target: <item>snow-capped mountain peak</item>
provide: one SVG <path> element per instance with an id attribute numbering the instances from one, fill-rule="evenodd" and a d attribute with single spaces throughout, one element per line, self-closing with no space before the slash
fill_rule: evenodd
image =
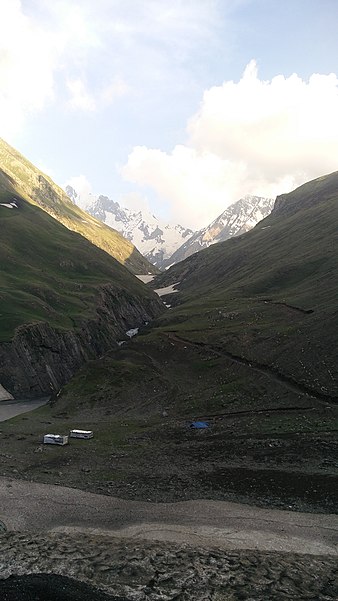
<path id="1" fill-rule="evenodd" d="M 163 224 L 150 212 L 136 211 L 125 207 L 121 207 L 119 203 L 106 196 L 101 195 L 96 198 L 93 196 L 93 201 L 90 205 L 86 207 L 86 211 L 109 226 L 117 230 L 126 238 L 131 241 L 144 256 L 153 264 L 161 268 L 164 261 L 170 257 L 183 242 L 193 234 L 193 231 L 180 225 Z M 67 185 L 66 192 L 75 203 L 78 204 L 78 196 L 75 190 Z"/>
<path id="2" fill-rule="evenodd" d="M 209 225 L 195 233 L 165 262 L 164 268 L 183 260 L 189 256 L 211 245 L 225 240 L 231 237 L 239 235 L 248 231 L 271 212 L 274 204 L 274 200 L 269 198 L 247 195 L 231 205 Z"/>
<path id="3" fill-rule="evenodd" d="M 90 214 L 118 231 L 135 245 L 140 252 L 152 263 L 160 268 L 166 268 L 211 245 L 241 234 L 249 230 L 272 211 L 274 200 L 269 198 L 247 195 L 231 205 L 208 226 L 196 232 L 177 224 L 175 225 L 162 223 L 150 212 L 133 210 L 126 207 L 121 207 L 119 203 L 103 195 L 96 197 L 90 194 L 83 198 L 70 186 L 66 186 L 66 192 L 74 203 L 84 208 Z"/>

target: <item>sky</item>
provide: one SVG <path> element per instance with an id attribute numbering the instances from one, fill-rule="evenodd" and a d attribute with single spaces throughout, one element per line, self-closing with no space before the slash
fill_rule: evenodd
<path id="1" fill-rule="evenodd" d="M 83 206 L 94 196 L 102 194 L 134 210 L 148 210 L 162 220 L 197 229 L 206 226 L 228 206 L 246 194 L 274 197 L 307 181 L 338 169 L 338 0 L 162 0 L 0 0 L 0 135 L 61 186 L 72 185 L 80 195 Z"/>

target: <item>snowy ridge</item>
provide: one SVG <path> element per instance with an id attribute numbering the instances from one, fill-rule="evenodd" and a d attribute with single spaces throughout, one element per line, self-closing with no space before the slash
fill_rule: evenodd
<path id="1" fill-rule="evenodd" d="M 231 237 L 240 235 L 248 231 L 264 218 L 272 211 L 274 203 L 274 199 L 248 195 L 231 205 L 209 225 L 194 234 L 165 262 L 164 266 L 167 268 L 173 264 L 183 260 L 189 256 L 211 245 L 225 240 Z"/>
<path id="2" fill-rule="evenodd" d="M 126 239 L 130 240 L 143 255 L 152 263 L 160 268 L 163 266 L 164 261 L 168 259 L 183 243 L 187 239 L 193 234 L 193 231 L 178 224 L 177 225 L 163 224 L 152 214 L 139 211 L 135 212 L 128 208 L 122 207 L 116 202 L 106 196 L 100 195 L 84 207 L 87 212 L 112 228 L 120 232 Z M 74 189 L 67 185 L 66 192 L 74 203 L 80 205 L 82 201 Z"/>
<path id="3" fill-rule="evenodd" d="M 140 211 L 136 212 L 126 207 L 121 207 L 118 203 L 106 196 L 101 195 L 97 197 L 90 194 L 85 198 L 81 198 L 72 187 L 66 186 L 66 192 L 73 202 L 83 208 L 90 214 L 122 234 L 126 239 L 130 240 L 143 255 L 153 264 L 162 269 L 166 268 L 211 245 L 247 232 L 272 211 L 274 203 L 274 199 L 256 196 L 247 195 L 231 205 L 210 224 L 206 227 L 196 232 L 178 225 L 163 224 L 155 216 L 150 213 Z"/>

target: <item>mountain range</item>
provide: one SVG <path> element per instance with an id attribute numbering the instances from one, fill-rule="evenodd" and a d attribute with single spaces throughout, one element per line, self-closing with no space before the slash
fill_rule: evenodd
<path id="1" fill-rule="evenodd" d="M 133 243 L 136 247 L 148 261 L 157 267 L 161 268 L 165 260 L 167 260 L 183 242 L 193 234 L 193 231 L 178 224 L 174 225 L 161 223 L 154 215 L 140 211 L 136 212 L 126 207 L 121 207 L 119 203 L 105 196 L 101 195 L 93 199 L 92 203 L 86 206 L 85 210 L 91 215 L 118 231 L 128 240 Z M 75 204 L 79 204 L 80 199 L 76 191 L 70 186 L 66 186 L 66 192 Z"/>
<path id="2" fill-rule="evenodd" d="M 151 264 L 159 268 L 163 269 L 211 245 L 243 233 L 250 229 L 271 212 L 274 203 L 273 199 L 248 195 L 231 205 L 208 226 L 195 232 L 178 224 L 174 225 L 163 223 L 151 214 L 140 211 L 136 212 L 119 204 L 106 196 L 101 195 L 84 204 L 74 187 L 66 186 L 65 191 L 74 203 L 85 208 L 88 213 L 118 231 L 127 239 L 132 242 Z"/>
<path id="3" fill-rule="evenodd" d="M 188 258 L 157 277 L 154 286 L 158 288 L 174 285 L 178 292 L 166 298 L 167 302 L 174 304 L 186 315 L 185 324 L 180 327 L 188 338 L 217 343 L 228 353 L 252 363 L 268 366 L 271 371 L 294 382 L 316 398 L 327 398 L 328 402 L 338 402 L 336 382 L 338 378 L 334 333 L 338 326 L 336 309 L 338 261 L 336 238 L 338 215 L 338 171 L 303 185 L 292 192 L 277 197 L 272 213 L 246 234 L 211 247 Z M 173 318 L 171 312 L 165 319 L 168 328 Z M 194 323 L 194 333 L 190 334 L 190 322 Z M 209 310 L 209 319 L 205 320 Z M 172 327 L 176 330 L 176 321 Z"/>

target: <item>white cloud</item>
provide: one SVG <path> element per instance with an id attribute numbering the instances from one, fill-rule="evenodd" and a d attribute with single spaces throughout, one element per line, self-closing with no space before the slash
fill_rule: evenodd
<path id="1" fill-rule="evenodd" d="M 131 91 L 131 84 L 139 102 L 141 97 L 153 101 L 155 89 L 173 89 L 173 83 L 187 78 L 187 71 L 180 73 L 180 66 L 190 55 L 192 48 L 199 48 L 203 42 L 205 48 L 210 47 L 210 31 L 217 26 L 218 0 L 196 0 L 192 3 L 173 0 L 169 3 L 156 0 L 98 0 L 94 3 L 90 0 L 60 0 L 56 2 L 13 0 L 0 0 L 0 136 L 15 140 L 15 134 L 21 130 L 27 118 L 53 102 L 56 109 L 70 108 L 81 111 L 92 111 L 104 108 L 122 98 Z"/>
<path id="2" fill-rule="evenodd" d="M 296 75 L 286 78 L 280 74 L 268 82 L 259 79 L 255 62 L 251 60 L 239 82 L 227 81 L 221 86 L 213 87 L 205 92 L 200 108 L 188 123 L 188 142 L 186 146 L 176 146 L 171 153 L 139 146 L 134 148 L 121 172 L 125 178 L 138 184 L 152 188 L 160 198 L 170 203 L 176 219 L 196 227 L 205 225 L 226 207 L 247 193 L 271 196 L 288 191 L 308 180 L 337 169 L 338 143 L 338 79 L 335 74 L 325 75 L 313 74 L 307 83 Z"/>
<path id="3" fill-rule="evenodd" d="M 58 42 L 54 34 L 37 27 L 34 22 L 23 14 L 20 0 L 2 0 L 0 4 L 0 134 L 6 137 L 21 127 L 26 111 L 40 110 L 47 101 L 52 99 L 54 94 L 53 77 L 53 69 L 56 63 L 60 49 Z"/>
<path id="4" fill-rule="evenodd" d="M 70 93 L 70 98 L 68 102 L 68 106 L 72 109 L 76 110 L 89 111 L 95 111 L 96 107 L 95 99 L 93 97 L 87 90 L 85 82 L 80 79 L 75 79 L 67 82 L 67 86 Z"/>
<path id="5" fill-rule="evenodd" d="M 125 96 L 131 92 L 131 88 L 122 77 L 116 77 L 111 83 L 102 89 L 100 96 L 100 100 L 103 105 L 107 105 L 111 104 L 114 100 Z"/>
<path id="6" fill-rule="evenodd" d="M 209 222 L 215 215 L 215 211 L 220 213 L 232 200 L 237 188 L 237 182 L 245 176 L 245 165 L 240 163 L 234 163 L 209 152 L 200 154 L 194 149 L 183 145 L 175 147 L 171 155 L 156 149 L 149 149 L 145 147 L 135 147 L 129 156 L 127 165 L 122 168 L 123 177 L 140 185 L 151 187 L 160 199 L 169 202 L 171 210 L 171 218 L 190 227 L 199 227 Z"/>
<path id="7" fill-rule="evenodd" d="M 121 207 L 126 208 L 126 207 L 131 210 L 135 212 L 141 211 L 144 213 L 151 213 L 151 209 L 147 197 L 144 196 L 136 192 L 132 192 L 126 194 L 120 195 L 117 200 Z"/>
<path id="8" fill-rule="evenodd" d="M 94 94 L 89 91 L 88 87 L 83 79 L 79 78 L 67 81 L 67 86 L 70 96 L 67 105 L 70 109 L 78 111 L 84 111 L 88 112 L 97 111 L 112 104 L 116 100 L 130 94 L 131 88 L 122 77 L 116 77 L 111 83 L 103 87 Z"/>
<path id="9" fill-rule="evenodd" d="M 92 23 L 88 11 L 74 2 L 41 3 L 37 0 L 34 7 L 19 0 L 0 0 L 0 135 L 10 140 L 21 129 L 29 115 L 41 110 L 48 103 L 61 100 L 61 106 L 65 104 L 62 97 L 64 86 L 71 94 L 68 105 L 75 109 L 84 110 L 95 110 L 95 101 L 91 93 L 86 88 L 83 75 L 88 57 L 88 53 L 100 47 L 99 36 Z M 58 76 L 58 86 L 55 84 Z"/>
<path id="10" fill-rule="evenodd" d="M 172 0 L 168 2 L 164 0 L 149 0 L 145 2 L 141 0 L 110 0 L 106 2 L 101 0 L 100 4 L 102 23 L 102 27 L 117 39 L 124 48 L 135 45 L 139 48 L 143 45 L 151 45 L 155 42 L 159 51 L 161 46 L 169 46 L 172 53 L 182 54 L 198 41 L 205 39 L 209 45 L 213 42 L 209 39 L 210 30 L 216 26 L 219 18 L 219 0 L 196 0 L 192 1 Z M 233 1 L 227 0 L 227 4 L 233 5 Z"/>
<path id="11" fill-rule="evenodd" d="M 86 211 L 100 195 L 93 191 L 92 186 L 85 175 L 81 174 L 81 175 L 71 177 L 64 183 L 63 188 L 65 190 L 67 186 L 71 186 L 77 194 L 76 204 Z M 137 213 L 137 212 L 142 211 L 145 215 L 146 213 L 153 214 L 147 197 L 136 192 L 122 193 L 117 197 L 111 198 L 115 201 L 117 201 L 122 208 L 127 208 Z M 44 169 L 45 174 L 49 172 Z M 42 170 L 42 166 L 38 167 Z"/>
<path id="12" fill-rule="evenodd" d="M 206 91 L 199 111 L 189 122 L 188 129 L 191 144 L 200 152 L 211 151 L 222 157 L 230 158 L 235 161 L 244 160 L 248 164 L 251 174 L 273 183 L 280 177 L 301 174 L 321 173 L 326 170 L 332 170 L 337 166 L 338 132 L 338 80 L 336 74 L 326 75 L 313 74 L 307 83 L 295 74 L 287 78 L 281 75 L 275 77 L 270 81 L 263 81 L 259 79 L 255 62 L 251 61 L 238 84 L 231 81 Z M 336 153 L 331 154 L 332 144 L 336 147 Z"/>

